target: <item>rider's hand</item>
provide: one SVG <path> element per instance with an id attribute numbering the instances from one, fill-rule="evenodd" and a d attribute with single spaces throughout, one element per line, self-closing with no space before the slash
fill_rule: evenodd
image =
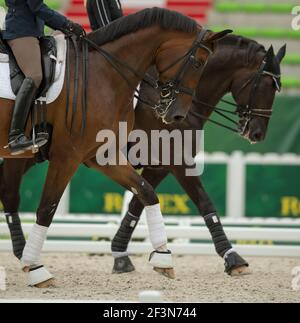
<path id="1" fill-rule="evenodd" d="M 73 34 L 77 36 L 77 38 L 81 38 L 85 36 L 86 34 L 86 33 L 83 27 L 79 24 L 73 22 L 69 20 L 68 20 L 66 24 L 63 29 L 63 32 L 67 34 Z"/>

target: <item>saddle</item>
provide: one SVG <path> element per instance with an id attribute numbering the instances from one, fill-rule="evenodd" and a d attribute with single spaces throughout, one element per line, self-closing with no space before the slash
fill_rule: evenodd
<path id="1" fill-rule="evenodd" d="M 65 74 L 71 72 L 68 64 L 69 58 L 68 44 L 71 40 L 65 38 L 64 34 L 57 34 L 53 36 L 45 36 L 40 39 L 40 44 L 42 60 L 43 80 L 36 96 L 35 103 L 32 108 L 31 118 L 32 118 L 33 133 L 45 132 L 49 134 L 49 138 L 48 145 L 42 147 L 39 152 L 40 156 L 36 154 L 38 161 L 42 161 L 48 159 L 48 152 L 51 141 L 52 126 L 47 121 L 47 110 L 46 105 L 54 102 L 62 92 L 65 81 Z M 6 41 L 1 38 L 1 31 L 0 34 L 0 97 L 9 100 L 14 100 L 22 84 L 25 77 L 19 67 L 11 50 Z M 75 78 L 76 92 L 78 92 L 79 84 Z M 76 99 L 73 103 L 73 109 L 76 108 Z M 79 66 L 79 54 L 78 59 L 76 66 Z M 84 52 L 87 53 L 87 45 Z M 67 103 L 67 111 L 70 104 Z M 67 98 L 71 93 L 67 93 Z M 69 98 L 67 102 L 70 102 Z"/>
<path id="2" fill-rule="evenodd" d="M 55 38 L 51 36 L 47 36 L 40 38 L 40 44 L 42 61 L 43 79 L 40 88 L 38 89 L 36 98 L 38 98 L 32 110 L 32 116 L 33 126 L 36 133 L 41 132 L 48 133 L 50 141 L 46 146 L 42 147 L 36 157 L 38 162 L 48 159 L 48 151 L 51 140 L 52 128 L 47 122 L 46 111 L 45 106 L 48 92 L 55 79 L 57 59 L 57 47 Z M 9 74 L 12 91 L 16 96 L 25 78 L 25 76 L 18 65 L 11 49 L 5 40 L 0 37 L 0 55 L 3 54 L 8 56 L 9 62 Z"/>
<path id="3" fill-rule="evenodd" d="M 56 65 L 57 61 L 57 50 L 55 38 L 51 36 L 45 36 L 40 39 L 40 44 L 42 60 L 43 80 L 37 94 L 37 98 L 42 98 L 46 97 L 47 92 L 53 83 L 55 78 Z M 5 54 L 9 56 L 9 64 L 11 87 L 13 92 L 16 96 L 25 78 L 23 73 L 19 67 L 13 54 L 8 44 L 4 40 L 0 38 L 0 54 Z"/>

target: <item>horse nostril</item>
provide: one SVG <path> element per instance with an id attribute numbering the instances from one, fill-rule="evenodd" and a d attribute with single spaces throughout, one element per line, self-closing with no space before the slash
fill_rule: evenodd
<path id="1" fill-rule="evenodd" d="M 180 122 L 181 122 L 185 119 L 184 116 L 178 115 L 176 117 L 175 115 L 173 119 L 175 120 L 173 121 Z"/>
<path id="2" fill-rule="evenodd" d="M 259 130 L 256 130 L 253 134 L 253 138 L 255 141 L 259 141 L 261 140 L 263 135 L 262 131 L 258 129 Z"/>

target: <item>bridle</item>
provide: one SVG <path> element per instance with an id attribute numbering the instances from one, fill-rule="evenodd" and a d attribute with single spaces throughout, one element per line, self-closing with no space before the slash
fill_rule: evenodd
<path id="1" fill-rule="evenodd" d="M 163 74 L 174 66 L 181 61 L 183 61 L 181 65 L 174 78 L 164 83 L 157 81 L 157 84 L 155 88 L 160 90 L 160 99 L 159 104 L 157 104 L 152 107 L 156 113 L 159 117 L 164 118 L 167 114 L 171 106 L 177 99 L 178 94 L 183 93 L 188 95 L 193 96 L 195 91 L 194 89 L 187 88 L 181 85 L 181 84 L 188 69 L 190 68 L 191 64 L 197 69 L 203 66 L 203 70 L 207 62 L 209 57 L 212 53 L 212 50 L 203 44 L 203 40 L 207 32 L 207 30 L 203 28 L 197 35 L 196 39 L 186 54 L 171 64 L 159 73 Z M 196 53 L 199 48 L 205 49 L 209 54 L 206 62 L 202 66 L 201 62 L 196 59 Z"/>
<path id="2" fill-rule="evenodd" d="M 242 126 L 239 130 L 240 134 L 244 134 L 250 121 L 252 117 L 261 117 L 265 118 L 270 119 L 272 115 L 272 109 L 255 109 L 254 107 L 257 90 L 260 84 L 262 77 L 266 75 L 272 77 L 277 91 L 280 92 L 281 88 L 281 75 L 277 75 L 271 72 L 265 70 L 266 65 L 266 61 L 264 59 L 260 66 L 258 71 L 250 79 L 245 82 L 237 93 L 238 97 L 244 89 L 250 84 L 253 84 L 250 92 L 249 99 L 249 103 L 246 105 L 236 105 L 237 109 L 236 108 L 236 113 L 240 118 L 240 123 Z"/>
<path id="3" fill-rule="evenodd" d="M 198 100 L 194 98 L 193 102 L 197 104 L 201 104 L 207 107 L 212 109 L 219 115 L 237 126 L 238 130 L 222 123 L 211 119 L 193 110 L 189 112 L 200 118 L 206 121 L 209 121 L 219 126 L 227 129 L 233 132 L 238 133 L 242 135 L 244 134 L 250 121 L 252 117 L 261 117 L 265 118 L 270 119 L 272 115 L 272 109 L 256 109 L 252 107 L 254 107 L 256 94 L 262 78 L 264 76 L 269 76 L 273 79 L 276 90 L 279 92 L 281 91 L 281 74 L 278 75 L 269 71 L 265 70 L 266 64 L 266 60 L 264 59 L 261 64 L 257 72 L 245 82 L 237 92 L 236 99 L 251 83 L 252 85 L 249 96 L 249 103 L 245 105 L 241 105 L 224 99 L 219 100 L 222 102 L 235 107 L 237 109 L 234 111 L 229 110 L 208 104 L 205 102 Z M 229 117 L 226 113 L 239 116 L 240 121 L 238 122 Z"/>
<path id="4" fill-rule="evenodd" d="M 188 52 L 171 64 L 159 73 L 161 74 L 167 71 L 181 61 L 183 61 L 178 71 L 174 77 L 166 82 L 161 82 L 148 74 L 144 75 L 137 71 L 128 64 L 102 48 L 86 37 L 82 39 L 103 56 L 136 93 L 135 96 L 138 100 L 154 109 L 158 116 L 164 118 L 167 114 L 171 106 L 176 100 L 179 94 L 182 93 L 192 96 L 194 95 L 194 89 L 187 88 L 181 85 L 182 82 L 187 70 L 189 69 L 192 64 L 197 69 L 202 66 L 204 68 L 212 51 L 210 48 L 203 44 L 203 41 L 208 31 L 203 28 L 197 32 L 197 36 Z M 149 101 L 149 99 L 142 98 L 140 95 L 140 91 L 136 89 L 135 85 L 132 83 L 122 69 L 125 69 L 133 74 L 154 89 L 159 90 L 160 92 L 160 99 L 159 103 Z M 209 53 L 204 65 L 196 59 L 196 51 L 201 48 L 205 50 Z"/>

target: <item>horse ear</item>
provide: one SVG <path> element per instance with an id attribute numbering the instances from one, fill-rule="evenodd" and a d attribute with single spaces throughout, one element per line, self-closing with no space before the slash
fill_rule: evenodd
<path id="1" fill-rule="evenodd" d="M 207 42 L 213 42 L 217 40 L 221 39 L 227 35 L 233 32 L 233 30 L 227 29 L 220 32 L 214 33 L 212 33 L 212 35 L 208 37 Z"/>
<path id="2" fill-rule="evenodd" d="M 281 62 L 285 56 L 286 54 L 286 47 L 287 45 L 286 44 L 280 48 L 276 56 L 279 62 L 281 63 Z"/>
<path id="3" fill-rule="evenodd" d="M 273 69 L 273 60 L 275 56 L 274 51 L 274 49 L 272 45 L 271 45 L 269 49 L 268 49 L 266 54 L 265 57 L 265 70 L 268 71 L 272 71 Z"/>
<path id="4" fill-rule="evenodd" d="M 273 45 L 271 45 L 268 50 L 265 56 L 265 57 L 267 61 L 271 59 L 273 59 L 273 58 L 275 55 Z"/>

